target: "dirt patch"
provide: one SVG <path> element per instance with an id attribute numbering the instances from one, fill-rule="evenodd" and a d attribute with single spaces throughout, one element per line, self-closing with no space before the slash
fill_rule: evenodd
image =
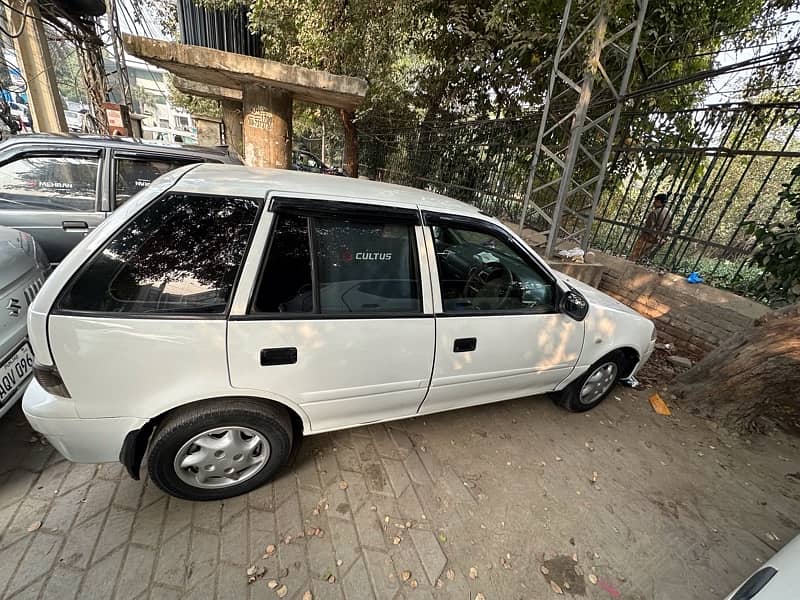
<path id="1" fill-rule="evenodd" d="M 800 453 L 797 440 L 781 434 L 750 439 L 729 434 L 710 421 L 694 416 L 673 398 L 672 387 L 658 374 L 664 363 L 657 356 L 641 378 L 658 386 L 635 390 L 618 386 L 598 408 L 583 414 L 568 414 L 543 397 L 528 398 L 397 422 L 416 444 L 442 463 L 441 472 L 454 472 L 459 480 L 447 481 L 455 495 L 437 499 L 437 526 L 446 533 L 442 547 L 456 549 L 453 567 L 466 573 L 473 564 L 480 568 L 479 589 L 487 598 L 558 597 L 549 584 L 554 581 L 568 598 L 570 594 L 591 599 L 658 600 L 703 600 L 723 597 L 799 531 L 792 515 L 800 514 L 800 481 L 795 479 Z M 656 389 L 673 411 L 668 417 L 655 414 L 647 398 Z"/>
<path id="2" fill-rule="evenodd" d="M 555 583 L 555 585 L 563 591 L 576 595 L 584 596 L 586 592 L 586 586 L 584 575 L 577 562 L 577 553 L 573 556 L 558 555 L 550 559 L 543 561 L 540 571 L 544 576 L 548 584 Z"/>

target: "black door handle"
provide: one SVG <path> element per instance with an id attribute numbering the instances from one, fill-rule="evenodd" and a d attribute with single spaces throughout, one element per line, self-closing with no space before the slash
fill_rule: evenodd
<path id="1" fill-rule="evenodd" d="M 260 364 L 263 366 L 293 364 L 297 363 L 297 348 L 293 347 L 285 347 L 283 348 L 268 348 L 260 350 Z"/>
<path id="2" fill-rule="evenodd" d="M 454 343 L 453 352 L 468 352 L 475 351 L 477 342 L 476 338 L 472 337 L 473 338 L 464 338 L 456 339 Z"/>
<path id="3" fill-rule="evenodd" d="M 64 231 L 79 231 L 83 232 L 88 231 L 89 227 L 87 222 L 83 221 L 62 221 L 62 227 Z"/>

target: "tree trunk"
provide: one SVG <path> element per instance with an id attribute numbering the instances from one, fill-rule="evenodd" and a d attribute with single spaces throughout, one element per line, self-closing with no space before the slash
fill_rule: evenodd
<path id="1" fill-rule="evenodd" d="M 357 130 L 353 121 L 355 116 L 354 112 L 341 109 L 339 110 L 344 130 L 343 169 L 348 176 L 358 178 L 359 152 Z"/>
<path id="2" fill-rule="evenodd" d="M 758 320 L 752 326 L 733 336 L 709 354 L 681 378 L 675 391 L 694 409 L 733 430 L 743 432 L 765 432 L 777 427 L 800 436 L 800 321 L 800 303 L 777 311 Z"/>

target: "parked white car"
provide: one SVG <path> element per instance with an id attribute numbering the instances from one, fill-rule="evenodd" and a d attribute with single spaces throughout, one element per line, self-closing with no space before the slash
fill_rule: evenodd
<path id="1" fill-rule="evenodd" d="M 135 478 L 147 449 L 149 475 L 165 492 L 186 499 L 220 499 L 247 492 L 272 478 L 301 436 L 547 392 L 569 411 L 584 411 L 600 403 L 618 379 L 632 375 L 651 353 L 655 338 L 653 323 L 604 294 L 551 270 L 516 234 L 472 206 L 422 190 L 353 179 L 224 165 L 203 165 L 173 170 L 122 206 L 66 257 L 44 285 L 29 314 L 29 331 L 36 358 L 36 378 L 22 402 L 26 417 L 65 457 L 78 462 L 121 461 Z"/>
<path id="2" fill-rule="evenodd" d="M 797 536 L 786 545 L 726 598 L 726 600 L 788 600 L 800 597 L 798 590 L 800 586 L 800 536 Z"/>
<path id="3" fill-rule="evenodd" d="M 28 309 L 36 294 L 43 284 L 49 269 L 49 261 L 40 247 L 29 234 L 10 228 L 0 226 L 0 416 L 8 412 L 21 396 L 33 373 L 33 353 L 27 341 L 26 320 Z"/>

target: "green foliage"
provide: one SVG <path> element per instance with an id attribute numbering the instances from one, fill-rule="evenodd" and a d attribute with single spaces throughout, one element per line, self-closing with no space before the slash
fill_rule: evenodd
<path id="1" fill-rule="evenodd" d="M 65 101 L 82 102 L 87 102 L 87 92 L 75 46 L 71 42 L 65 41 L 60 34 L 48 26 L 46 32 L 48 39 L 48 45 L 52 56 L 56 79 L 61 96 Z"/>
<path id="2" fill-rule="evenodd" d="M 185 109 L 194 115 L 200 115 L 218 118 L 221 118 L 221 111 L 218 101 L 182 93 L 174 86 L 172 74 L 168 74 L 165 78 L 166 85 L 170 100 L 173 105 L 181 107 Z"/>
<path id="3" fill-rule="evenodd" d="M 694 271 L 699 272 L 707 284 L 716 287 L 728 289 L 738 293 L 748 293 L 761 278 L 763 272 L 761 268 L 753 265 L 746 265 L 740 268 L 741 262 L 707 256 L 698 259 L 694 256 L 687 256 L 677 264 L 674 271 L 680 274 L 687 275 Z"/>
<path id="4" fill-rule="evenodd" d="M 800 300 L 800 165 L 796 165 L 792 171 L 792 179 L 784 185 L 784 189 L 781 193 L 782 200 L 789 207 L 789 216 L 785 221 L 768 224 L 750 223 L 749 228 L 755 237 L 757 244 L 752 260 L 765 271 L 765 277 L 752 288 L 753 293 L 775 305 L 791 304 Z"/>

